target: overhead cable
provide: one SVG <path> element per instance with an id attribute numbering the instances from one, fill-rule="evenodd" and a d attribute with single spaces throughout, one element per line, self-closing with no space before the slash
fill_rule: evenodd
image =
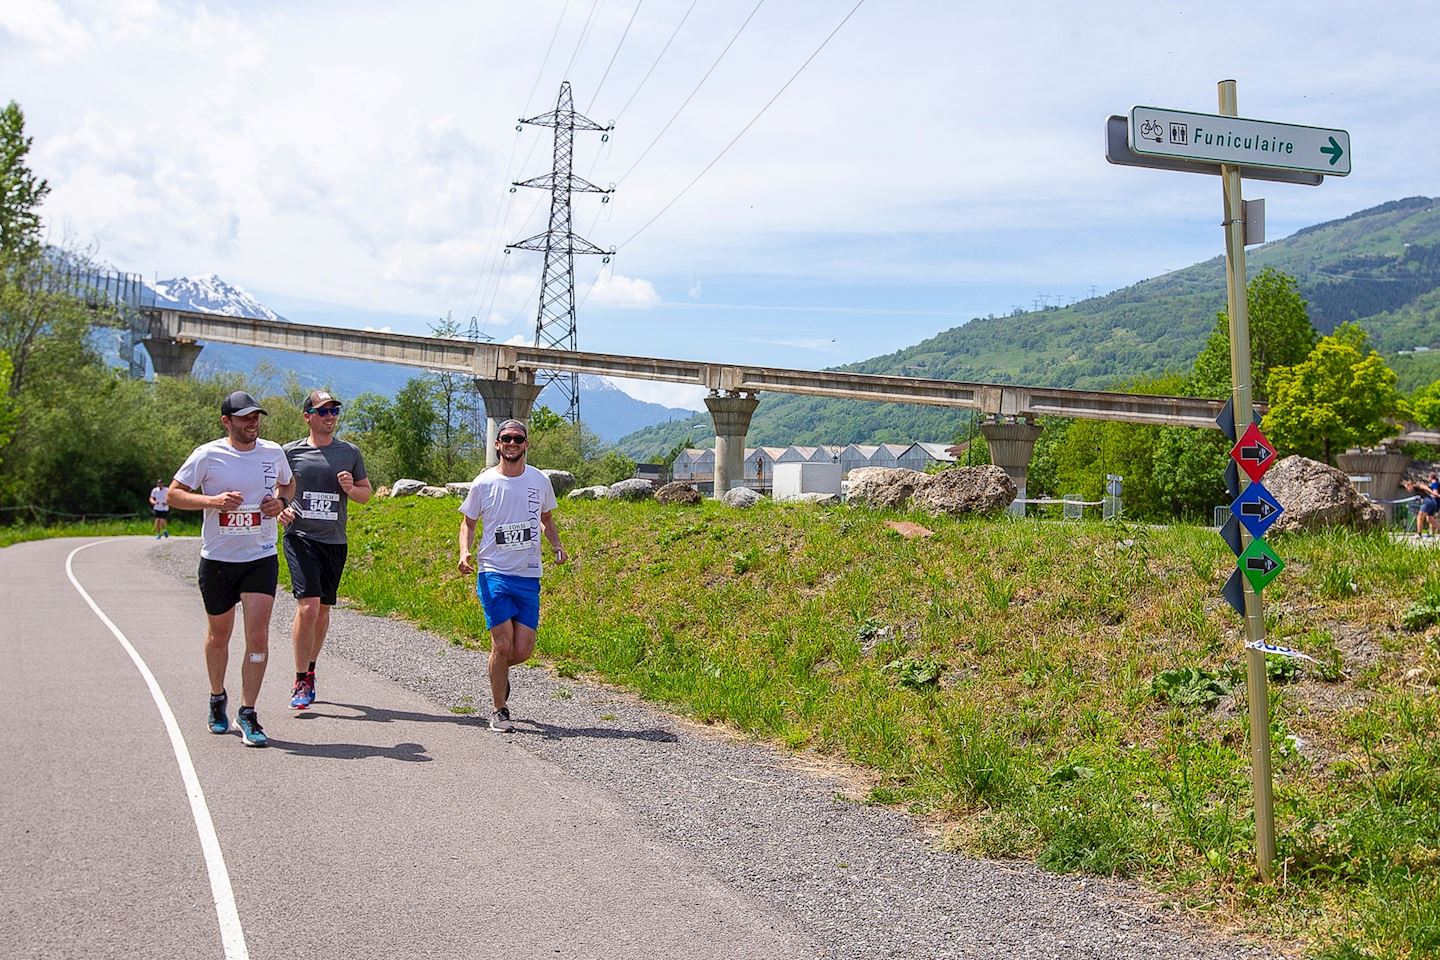
<path id="1" fill-rule="evenodd" d="M 625 173 L 615 182 L 622 183 L 643 160 L 663 136 L 708 79 L 743 32 L 766 0 L 758 0 L 755 6 L 696 85 L 655 137 Z"/>
<path id="2" fill-rule="evenodd" d="M 621 48 L 622 48 L 639 11 L 643 4 L 643 0 L 637 0 L 635 7 L 628 22 L 600 80 L 595 89 L 591 99 L 584 113 L 589 114 L 605 83 Z"/>
<path id="3" fill-rule="evenodd" d="M 777 92 L 766 103 L 755 116 L 676 196 L 663 207 L 648 221 L 617 247 L 622 248 L 630 243 L 682 198 L 738 141 L 764 114 L 825 47 L 863 4 L 866 0 L 859 0 L 849 12 Z"/>

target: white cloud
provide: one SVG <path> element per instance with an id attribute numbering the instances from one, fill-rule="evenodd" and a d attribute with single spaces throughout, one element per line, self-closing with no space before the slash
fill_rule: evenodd
<path id="1" fill-rule="evenodd" d="M 617 191 L 606 205 L 588 193 L 574 196 L 573 231 L 606 249 L 616 244 L 626 275 L 601 274 L 580 318 L 585 349 L 646 354 L 664 350 L 707 359 L 749 339 L 718 324 L 671 324 L 675 341 L 652 346 L 667 308 L 702 305 L 713 300 L 773 307 L 775 331 L 753 360 L 788 363 L 773 348 L 823 353 L 825 330 L 843 346 L 952 327 L 954 303 L 976 303 L 979 314 L 1060 287 L 1116 286 L 1220 253 L 1218 179 L 1110 167 L 1102 158 L 1103 119 L 1141 102 L 1211 113 L 1217 77 L 1239 76 L 1241 114 L 1350 129 L 1357 154 L 1356 175 L 1315 189 L 1269 188 L 1272 234 L 1402 196 L 1440 193 L 1440 126 L 1418 122 L 1440 97 L 1440 63 L 1431 50 L 1440 19 L 1434 0 L 1395 0 L 1366 11 L 1367 30 L 1354 30 L 1354 3 L 1314 0 L 1301 5 L 1222 0 L 1205 13 L 1131 0 L 1108 0 L 1102 19 L 1080 5 L 866 4 L 723 158 L 705 170 L 838 22 L 844 10 L 818 0 L 765 5 L 674 125 L 640 158 L 748 13 L 749 5 L 700 4 L 648 81 L 640 82 L 684 11 L 670 4 L 644 4 L 609 73 L 605 74 L 634 5 L 600 5 L 581 44 L 590 6 L 551 0 L 512 5 L 435 0 L 397 17 L 386 4 L 196 4 L 174 0 L 0 0 L 0 88 L 24 107 L 35 169 L 53 188 L 42 210 L 51 231 L 94 240 L 98 254 L 122 268 L 167 276 L 215 272 L 234 284 L 409 315 L 479 317 L 498 341 L 533 333 L 541 255 L 500 248 L 547 230 L 548 192 L 509 186 L 550 169 L 552 131 L 514 122 L 552 109 L 562 72 L 572 81 L 576 107 L 602 123 L 618 118 L 609 140 L 577 132 L 573 172 Z M 935 318 L 929 326 L 876 324 L 876 303 Z M 797 303 L 837 305 L 812 326 L 781 312 Z M 581 295 L 596 263 L 581 257 Z M 540 64 L 558 22 L 554 56 Z"/>
<path id="2" fill-rule="evenodd" d="M 596 280 L 590 290 L 587 302 L 599 305 L 614 307 L 647 309 L 658 305 L 661 299 L 653 283 L 647 280 L 629 277 L 605 271 Z"/>
<path id="3" fill-rule="evenodd" d="M 368 325 L 361 328 L 365 331 L 372 332 L 382 332 L 389 333 L 393 332 L 392 328 L 388 325 L 377 327 Z"/>

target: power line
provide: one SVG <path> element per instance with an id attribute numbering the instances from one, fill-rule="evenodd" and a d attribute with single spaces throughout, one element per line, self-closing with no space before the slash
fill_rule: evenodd
<path id="1" fill-rule="evenodd" d="M 580 51 L 586 39 L 593 20 L 600 4 L 601 0 L 594 0 L 590 11 L 581 32 L 575 48 L 562 76 L 562 80 L 569 79 L 569 74 Z"/>
<path id="2" fill-rule="evenodd" d="M 757 0 L 756 5 L 696 85 L 655 137 L 625 173 L 615 182 L 622 183 L 643 160 L 663 136 L 700 89 L 744 31 L 765 1 Z"/>
<path id="3" fill-rule="evenodd" d="M 592 99 L 586 107 L 586 113 L 589 113 L 598 97 L 601 89 L 605 83 L 621 48 L 622 48 L 639 11 L 643 4 L 643 0 L 637 0 L 635 7 L 628 22 L 600 80 L 595 89 Z"/>
<path id="4" fill-rule="evenodd" d="M 657 220 L 687 193 L 743 136 L 763 115 L 819 54 L 863 4 L 866 0 L 859 0 L 854 6 L 795 72 L 740 131 L 676 196 L 657 212 L 654 216 L 617 247 L 622 248 L 632 241 Z"/>
<path id="5" fill-rule="evenodd" d="M 672 33 L 630 97 L 615 117 L 616 123 L 643 88 L 651 75 L 671 45 L 698 2 L 698 0 L 692 0 L 691 4 L 676 26 Z"/>
<path id="6" fill-rule="evenodd" d="M 526 101 L 524 113 L 529 114 L 534 95 L 545 68 L 568 9 L 570 0 L 566 0 L 553 32 L 543 60 Z"/>

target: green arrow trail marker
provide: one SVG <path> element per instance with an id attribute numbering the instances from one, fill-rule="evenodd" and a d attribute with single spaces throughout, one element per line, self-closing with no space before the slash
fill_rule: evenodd
<path id="1" fill-rule="evenodd" d="M 1237 563 L 1242 573 L 1249 581 L 1253 589 L 1259 593 L 1278 575 L 1285 565 L 1264 540 L 1255 538 L 1249 546 L 1239 557 Z"/>

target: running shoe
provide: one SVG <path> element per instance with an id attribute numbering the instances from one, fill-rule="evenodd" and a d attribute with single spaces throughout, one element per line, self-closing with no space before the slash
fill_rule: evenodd
<path id="1" fill-rule="evenodd" d="M 508 707 L 504 707 L 493 711 L 489 721 L 489 727 L 492 731 L 503 732 L 509 732 L 513 730 L 513 726 Z"/>
<path id="2" fill-rule="evenodd" d="M 268 737 L 264 732 L 258 720 L 258 715 L 253 708 L 241 708 L 237 715 L 236 721 L 241 731 L 245 744 L 254 747 L 264 747 L 268 745 Z"/>
<path id="3" fill-rule="evenodd" d="M 292 710 L 302 710 L 307 708 L 314 702 L 314 690 L 311 679 L 296 680 L 293 688 L 290 706 Z"/>
<path id="4" fill-rule="evenodd" d="M 311 704 L 317 699 L 316 686 L 316 674 L 312 669 L 307 675 L 309 695 L 309 700 Z"/>
<path id="5" fill-rule="evenodd" d="M 210 698 L 209 713 L 209 729 L 214 734 L 226 734 L 230 728 L 230 721 L 228 715 L 228 696 L 223 692 L 218 698 L 213 696 Z"/>

